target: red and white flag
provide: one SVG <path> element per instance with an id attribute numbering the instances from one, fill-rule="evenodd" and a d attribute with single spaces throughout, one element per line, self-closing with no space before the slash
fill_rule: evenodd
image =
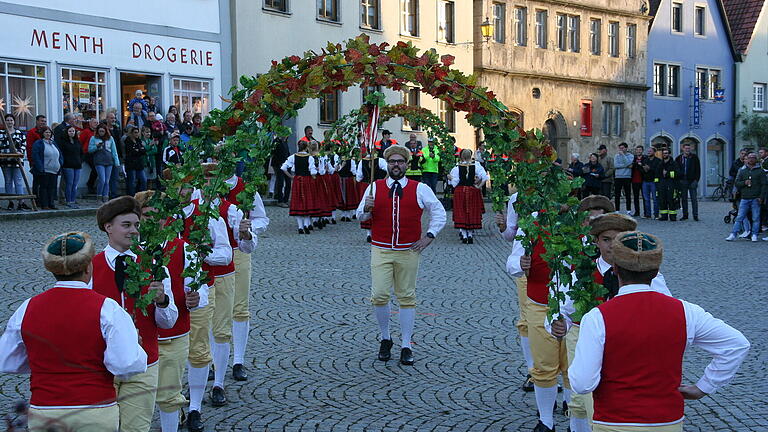
<path id="1" fill-rule="evenodd" d="M 364 131 L 364 145 L 368 154 L 373 154 L 373 151 L 377 134 L 377 130 L 379 115 L 379 105 L 373 105 L 369 112 L 369 116 L 368 123 Z"/>

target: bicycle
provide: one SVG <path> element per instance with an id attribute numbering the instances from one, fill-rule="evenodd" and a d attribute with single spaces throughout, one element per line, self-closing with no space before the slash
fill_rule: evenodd
<path id="1" fill-rule="evenodd" d="M 732 180 L 721 175 L 717 175 L 721 178 L 721 183 L 716 187 L 712 194 L 711 198 L 713 201 L 717 201 L 721 199 L 725 201 L 733 201 L 734 198 L 733 193 L 733 184 Z"/>

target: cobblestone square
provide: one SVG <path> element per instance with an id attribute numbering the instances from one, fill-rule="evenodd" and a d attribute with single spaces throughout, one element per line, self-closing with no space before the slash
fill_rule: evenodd
<path id="1" fill-rule="evenodd" d="M 207 430 L 228 431 L 530 431 L 536 423 L 535 397 L 520 390 L 524 369 L 514 324 L 518 304 L 512 279 L 503 270 L 511 245 L 503 241 L 492 225 L 492 212 L 485 213 L 486 229 L 477 235 L 475 245 L 463 245 L 449 224 L 422 257 L 418 283 L 419 304 L 414 339 L 415 366 L 377 362 L 377 326 L 367 299 L 370 288 L 369 246 L 357 223 L 340 223 L 308 236 L 298 236 L 286 209 L 269 207 L 270 226 L 253 257 L 254 268 L 251 304 L 252 320 L 248 355 L 250 380 L 239 384 L 227 377 L 229 404 L 223 408 L 202 407 Z M 659 222 L 640 219 L 640 228 L 659 235 L 665 243 L 664 275 L 674 296 L 696 303 L 745 333 L 753 347 L 735 380 L 718 394 L 686 405 L 685 431 L 768 431 L 766 333 L 768 325 L 765 299 L 767 242 L 724 242 L 730 226 L 722 223 L 728 204 L 705 202 L 701 204 L 702 222 Z M 0 221 L 0 284 L 3 305 L 0 320 L 4 323 L 23 300 L 49 287 L 53 278 L 42 269 L 40 245 L 51 235 L 69 230 L 84 230 L 95 235 L 99 249 L 107 239 L 96 227 L 94 215 L 33 220 Z M 28 379 L 22 376 L 0 375 L 0 411 L 10 413 L 13 403 L 28 396 Z M 695 383 L 709 360 L 707 354 L 692 348 L 685 357 L 684 382 Z M 398 344 L 397 308 L 393 308 L 393 337 Z M 567 419 L 558 413 L 557 430 L 567 430 Z"/>

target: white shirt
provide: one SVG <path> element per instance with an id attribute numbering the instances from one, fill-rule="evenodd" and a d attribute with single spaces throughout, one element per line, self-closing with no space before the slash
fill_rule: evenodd
<path id="1" fill-rule="evenodd" d="M 749 351 L 750 344 L 742 333 L 716 318 L 697 305 L 681 300 L 685 312 L 687 340 L 686 346 L 697 346 L 711 354 L 713 358 L 696 384 L 703 393 L 711 394 L 731 381 Z M 605 339 L 605 324 L 600 310 L 595 308 L 583 317 L 574 360 L 568 371 L 569 378 L 573 391 L 582 394 L 594 391 L 600 383 Z M 620 288 L 618 296 L 640 292 L 654 291 L 649 285 L 627 285 Z"/>
<path id="2" fill-rule="evenodd" d="M 232 227 L 234 237 L 238 245 L 231 245 L 237 248 L 242 252 L 248 254 L 252 253 L 255 248 L 257 240 L 256 236 L 249 230 L 250 235 L 251 233 L 251 239 L 243 239 L 240 235 L 239 226 L 244 217 L 244 213 L 233 204 L 229 206 L 227 213 L 227 222 L 230 227 Z M 212 201 L 212 205 L 217 209 L 220 204 L 220 198 L 216 198 Z"/>
<path id="3" fill-rule="evenodd" d="M 479 177 L 481 185 L 489 180 L 489 176 L 485 170 L 479 162 L 475 162 L 475 176 Z M 453 167 L 449 174 L 452 179 L 448 182 L 454 187 L 458 186 L 460 180 L 459 169 L 459 165 Z M 475 180 L 471 179 L 473 184 L 475 184 Z"/>
<path id="4" fill-rule="evenodd" d="M 286 160 L 281 166 L 281 171 L 287 171 L 293 169 L 295 166 L 295 155 L 290 155 Z M 311 175 L 317 175 L 318 173 L 317 167 L 315 165 L 315 161 L 313 156 L 306 156 L 308 160 L 309 171 Z"/>
<path id="5" fill-rule="evenodd" d="M 430 215 L 429 226 L 427 231 L 436 236 L 443 228 L 446 222 L 446 212 L 443 206 L 437 198 L 431 188 L 425 184 L 418 182 L 417 187 L 416 194 L 419 207 L 428 211 Z M 373 214 L 364 212 L 365 200 L 363 197 L 356 211 L 357 218 L 361 221 L 369 220 Z M 368 196 L 371 192 L 375 197 L 376 189 L 375 191 L 376 183 L 375 182 L 367 187 L 362 197 Z M 399 180 L 403 190 L 408 183 L 408 179 L 404 177 Z M 387 176 L 386 183 L 390 188 L 395 181 Z"/>
<path id="6" fill-rule="evenodd" d="M 501 233 L 504 239 L 509 242 L 514 242 L 517 234 L 517 228 L 519 216 L 514 207 L 514 203 L 516 202 L 518 197 L 518 193 L 517 192 L 511 195 L 507 205 L 506 220 L 506 230 Z"/>
<path id="7" fill-rule="evenodd" d="M 166 267 L 163 268 L 167 277 L 162 281 L 164 293 L 169 297 L 169 304 L 166 308 L 155 307 L 155 320 L 156 324 L 159 328 L 166 329 L 172 328 L 175 324 L 178 317 L 178 310 L 176 307 L 171 286 L 170 276 Z M 128 256 L 135 260 L 138 258 L 130 249 L 122 253 L 118 251 L 108 244 L 104 249 L 106 261 L 110 268 L 114 271 L 117 256 L 122 255 Z M 121 291 L 121 301 L 120 305 L 124 308 L 126 299 L 125 291 Z"/>
<path id="8" fill-rule="evenodd" d="M 186 241 L 184 244 L 184 268 L 189 268 L 197 259 L 197 253 Z M 202 283 L 198 290 L 200 296 L 199 305 L 196 307 L 189 310 L 196 310 L 205 307 L 209 302 L 209 286 Z M 201 280 L 200 270 L 195 277 L 188 276 L 184 277 L 184 292 L 187 293 L 191 292 L 191 286 L 195 280 Z M 167 242 L 163 244 L 163 248 L 166 248 Z"/>
<path id="9" fill-rule="evenodd" d="M 368 178 L 364 178 L 363 161 L 364 160 L 360 160 L 357 164 L 355 170 L 355 177 L 358 182 L 368 182 L 372 179 Z M 382 170 L 386 172 L 388 171 L 387 162 L 382 158 L 377 158 L 378 163 L 378 167 Z"/>
<path id="10" fill-rule="evenodd" d="M 264 203 L 259 193 L 255 191 L 254 195 L 253 206 L 249 213 L 248 217 L 251 222 L 251 228 L 252 234 L 258 235 L 264 233 L 268 226 L 270 221 L 266 214 Z M 224 181 L 229 185 L 231 191 L 237 184 L 239 178 L 233 175 L 232 177 Z"/>
<path id="11" fill-rule="evenodd" d="M 515 236 L 524 236 L 522 229 L 516 228 L 515 233 L 511 236 L 513 243 L 512 250 L 506 262 L 506 269 L 509 274 L 514 277 L 522 277 L 525 273 L 520 264 L 520 258 L 525 255 L 525 250 L 522 244 L 519 240 L 514 240 Z M 509 225 L 507 229 L 509 232 Z"/>
<path id="12" fill-rule="evenodd" d="M 203 260 L 210 265 L 223 266 L 227 265 L 232 261 L 233 253 L 226 229 L 226 222 L 220 217 L 216 218 L 209 218 L 208 229 L 211 236 L 213 246 L 211 252 Z M 192 217 L 195 208 L 194 204 L 190 204 L 183 208 L 185 218 Z"/>
<path id="13" fill-rule="evenodd" d="M 131 317 L 123 308 L 110 298 L 106 298 L 102 305 L 100 312 L 100 329 L 106 345 L 103 358 L 104 365 L 109 372 L 116 376 L 125 378 L 136 374 L 145 372 L 147 368 L 147 355 L 138 342 L 138 334 Z M 30 373 L 30 369 L 27 351 L 22 338 L 21 331 L 22 323 L 30 300 L 26 299 L 11 317 L 7 323 L 5 331 L 0 339 L 0 372 L 7 373 Z M 59 281 L 54 286 L 58 288 L 81 289 L 90 289 L 88 284 L 78 281 Z"/>

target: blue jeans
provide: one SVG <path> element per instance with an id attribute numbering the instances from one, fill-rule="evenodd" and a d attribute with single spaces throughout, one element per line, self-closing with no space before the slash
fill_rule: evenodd
<path id="1" fill-rule="evenodd" d="M 732 230 L 732 234 L 736 235 L 742 230 L 745 219 L 751 208 L 752 226 L 752 234 L 755 235 L 758 233 L 760 225 L 760 205 L 757 198 L 754 199 L 741 199 L 739 206 L 737 217 Z"/>
<path id="2" fill-rule="evenodd" d="M 110 173 L 109 180 L 109 189 L 108 187 L 109 198 L 113 198 L 117 197 L 118 190 L 118 186 L 119 172 L 120 170 L 113 166 Z"/>
<path id="3" fill-rule="evenodd" d="M 435 194 L 437 193 L 436 189 L 438 178 L 438 173 L 430 172 L 423 172 L 422 175 L 422 181 L 430 187 Z"/>
<path id="4" fill-rule="evenodd" d="M 644 205 L 644 216 L 651 217 L 651 212 L 655 218 L 659 216 L 659 211 L 658 198 L 656 192 L 656 183 L 652 182 L 642 182 L 642 190 Z M 651 210 L 651 202 L 653 202 L 653 213 Z"/>
<path id="5" fill-rule="evenodd" d="M 109 196 L 111 179 L 111 175 L 114 171 L 112 165 L 97 165 L 95 166 L 97 173 L 97 197 Z"/>
<path id="6" fill-rule="evenodd" d="M 65 196 L 67 204 L 71 204 L 75 202 L 77 195 L 77 187 L 78 187 L 81 169 L 63 168 L 62 170 L 63 174 L 63 178 L 65 182 Z"/>
<path id="7" fill-rule="evenodd" d="M 126 170 L 126 186 L 128 195 L 133 196 L 137 192 L 145 191 L 147 183 L 146 175 L 143 169 L 139 170 Z"/>
<path id="8" fill-rule="evenodd" d="M 23 180 L 20 167 L 14 166 L 2 166 L 2 172 L 4 177 L 5 189 L 5 194 L 20 195 L 25 195 Z"/>

